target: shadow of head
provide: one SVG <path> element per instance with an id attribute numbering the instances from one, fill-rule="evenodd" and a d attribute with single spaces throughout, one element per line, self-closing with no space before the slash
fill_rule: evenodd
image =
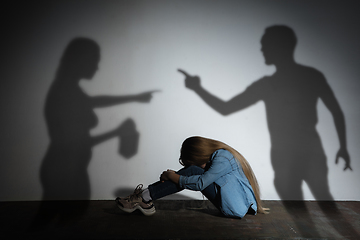
<path id="1" fill-rule="evenodd" d="M 263 53 L 265 59 L 265 63 L 268 65 L 275 64 L 282 60 L 292 58 L 297 42 L 297 38 L 294 31 L 290 27 L 282 25 L 274 25 L 276 26 L 271 26 L 265 29 L 265 32 L 261 40 L 261 50 Z"/>
<path id="2" fill-rule="evenodd" d="M 69 75 L 75 76 L 78 79 L 92 79 L 94 75 L 98 69 L 98 65 L 100 60 L 100 48 L 98 44 L 94 40 L 86 38 L 80 37 L 72 40 L 70 42 L 67 46 L 61 59 L 61 65 L 60 72 L 64 72 Z"/>

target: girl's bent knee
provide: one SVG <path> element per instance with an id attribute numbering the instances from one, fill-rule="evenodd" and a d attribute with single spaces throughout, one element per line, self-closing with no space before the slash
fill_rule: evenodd
<path id="1" fill-rule="evenodd" d="M 192 166 L 189 166 L 178 171 L 177 174 L 185 176 L 200 175 L 204 173 L 204 169 L 200 167 L 195 165 L 190 165 Z"/>

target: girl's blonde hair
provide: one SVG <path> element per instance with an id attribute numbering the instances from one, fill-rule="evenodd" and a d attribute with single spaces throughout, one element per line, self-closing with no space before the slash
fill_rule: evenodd
<path id="1" fill-rule="evenodd" d="M 200 166 L 209 162 L 212 155 L 216 150 L 223 149 L 228 150 L 240 163 L 245 174 L 251 185 L 254 192 L 257 204 L 257 211 L 264 214 L 266 209 L 263 208 L 261 203 L 259 185 L 257 181 L 256 177 L 250 165 L 246 159 L 237 151 L 233 148 L 226 144 L 222 142 L 215 140 L 197 136 L 186 138 L 181 147 L 181 152 L 179 162 L 184 166 L 188 166 L 193 165 Z"/>

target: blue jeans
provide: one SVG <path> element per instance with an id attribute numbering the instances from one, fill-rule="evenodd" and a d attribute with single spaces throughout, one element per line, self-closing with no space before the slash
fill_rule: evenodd
<path id="1" fill-rule="evenodd" d="M 162 182 L 160 181 L 155 183 L 148 186 L 152 200 L 156 200 L 163 197 L 176 193 L 183 190 L 185 188 L 180 188 L 179 185 L 178 185 L 171 181 L 166 181 Z M 204 196 L 218 208 L 220 205 L 220 194 L 215 184 L 213 183 L 207 187 L 203 190 L 201 191 Z M 205 170 L 203 168 L 196 166 L 193 165 L 182 169 L 176 172 L 177 174 L 185 176 L 199 175 L 203 174 Z"/>

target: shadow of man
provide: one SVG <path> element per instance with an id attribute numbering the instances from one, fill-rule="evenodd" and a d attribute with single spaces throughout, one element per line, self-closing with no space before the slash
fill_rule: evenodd
<path id="1" fill-rule="evenodd" d="M 68 221 L 70 217 L 80 216 L 86 211 L 91 192 L 90 182 L 87 170 L 92 154 L 92 147 L 114 137 L 119 137 L 123 145 L 127 139 L 132 139 L 132 146 L 128 146 L 127 151 L 122 150 L 118 152 L 128 158 L 136 154 L 139 135 L 136 130 L 134 121 L 130 119 L 126 120 L 115 129 L 97 136 L 90 136 L 90 129 L 94 128 L 99 122 L 93 108 L 105 107 L 132 102 L 149 103 L 154 91 L 146 92 L 134 95 L 122 96 L 103 96 L 91 97 L 84 92 L 79 85 L 80 80 L 84 79 L 91 80 L 97 71 L 100 58 L 100 47 L 95 41 L 85 38 L 75 38 L 69 43 L 64 52 L 54 80 L 47 95 L 44 112 L 50 139 L 50 143 L 42 163 L 40 171 L 40 178 L 43 190 L 42 202 L 37 219 L 37 223 L 46 224 L 56 217 L 60 223 Z M 84 201 L 75 201 L 73 206 L 67 201 L 58 201 L 55 205 L 49 200 L 86 200 Z"/>
<path id="2" fill-rule="evenodd" d="M 196 76 L 191 76 L 183 70 L 178 70 L 185 75 L 185 86 L 196 93 L 211 107 L 222 115 L 227 115 L 246 108 L 261 100 L 265 103 L 267 122 L 271 140 L 271 161 L 275 175 L 274 184 L 277 192 L 282 200 L 303 200 L 303 193 L 301 188 L 302 182 L 306 182 L 316 200 L 334 200 L 329 189 L 327 176 L 328 172 L 326 158 L 316 126 L 318 121 L 317 112 L 317 102 L 320 98 L 333 116 L 340 143 L 340 148 L 336 156 L 336 164 L 341 157 L 345 160 L 345 169 L 351 169 L 346 143 L 345 122 L 342 110 L 323 74 L 316 69 L 296 63 L 294 59 L 294 52 L 297 41 L 296 35 L 292 29 L 286 26 L 271 26 L 266 29 L 261 41 L 261 49 L 267 65 L 275 65 L 277 71 L 271 76 L 266 76 L 254 82 L 243 92 L 228 101 L 224 101 L 211 94 L 201 86 L 200 78 Z M 289 203 L 284 201 L 285 207 Z M 316 235 L 316 229 L 312 232 Z M 307 211 L 304 204 L 303 209 Z M 290 207 L 286 208 L 291 211 Z"/>

